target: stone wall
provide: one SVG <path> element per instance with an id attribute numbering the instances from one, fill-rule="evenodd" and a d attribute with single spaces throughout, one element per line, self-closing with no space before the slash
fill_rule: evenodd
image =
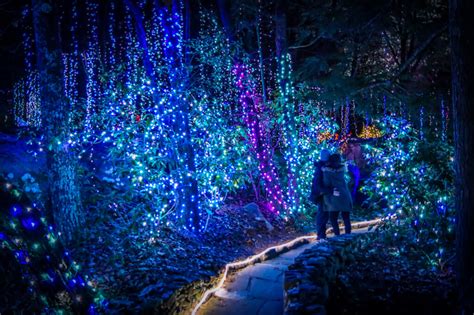
<path id="1" fill-rule="evenodd" d="M 289 315 L 298 314 L 326 314 L 326 310 L 325 305 L 328 300 L 330 294 L 329 289 L 331 285 L 335 280 L 338 273 L 341 270 L 354 259 L 353 251 L 357 249 L 357 243 L 356 238 L 361 237 L 361 234 L 350 234 L 331 238 L 324 242 L 319 242 L 296 258 L 294 264 L 290 265 L 288 269 L 285 273 L 285 281 L 284 285 L 285 295 L 285 314 Z"/>

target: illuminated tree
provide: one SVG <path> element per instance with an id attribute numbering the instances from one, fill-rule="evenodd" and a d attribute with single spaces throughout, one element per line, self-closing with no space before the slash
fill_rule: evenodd
<path id="1" fill-rule="evenodd" d="M 155 9 L 159 11 L 159 19 L 162 32 L 162 47 L 164 64 L 166 68 L 166 88 L 169 92 L 167 101 L 171 103 L 174 113 L 169 124 L 173 130 L 172 143 L 173 147 L 177 149 L 172 155 L 177 164 L 176 168 L 178 179 L 176 188 L 177 206 L 176 213 L 186 221 L 186 226 L 193 230 L 198 231 L 200 227 L 198 199 L 198 188 L 196 178 L 195 155 L 191 140 L 191 133 L 189 116 L 190 106 L 186 94 L 189 80 L 185 61 L 183 39 L 183 30 L 189 27 L 182 24 L 183 14 L 180 1 L 172 1 L 170 7 L 163 6 Z M 130 0 L 125 0 L 135 19 L 137 34 L 141 47 L 143 64 L 153 89 L 161 88 L 157 85 L 157 79 L 154 74 L 153 65 L 150 56 L 149 46 L 147 42 L 146 33 L 142 15 L 138 7 Z M 152 93 L 155 104 L 158 108 L 158 113 L 163 115 L 163 105 Z"/>
<path id="2" fill-rule="evenodd" d="M 244 119 L 248 132 L 248 137 L 253 153 L 257 157 L 260 175 L 264 184 L 265 191 L 269 199 L 269 209 L 274 212 L 280 214 L 280 212 L 286 208 L 286 204 L 280 184 L 280 180 L 278 176 L 276 167 L 273 160 L 273 153 L 270 146 L 270 141 L 268 125 L 268 121 L 264 115 L 268 114 L 268 110 L 262 97 L 256 91 L 255 83 L 248 69 L 245 65 L 235 65 L 234 73 L 236 78 L 236 84 L 240 91 L 240 101 L 243 111 Z"/>
<path id="3" fill-rule="evenodd" d="M 379 139 L 372 145 L 365 145 L 369 165 L 373 170 L 362 189 L 369 197 L 366 202 L 374 212 L 382 210 L 382 215 L 397 218 L 397 222 L 410 229 L 409 233 L 410 238 L 404 242 L 404 246 L 409 246 L 410 242 L 419 245 L 418 249 L 423 250 L 430 263 L 436 266 L 440 266 L 447 260 L 446 249 L 451 246 L 454 236 L 453 175 L 451 170 L 453 158 L 452 147 L 448 144 L 426 139 L 422 141 L 418 131 L 406 120 L 389 116 L 382 125 L 384 137 Z"/>
<path id="4" fill-rule="evenodd" d="M 200 197 L 206 209 L 214 209 L 222 204 L 228 194 L 255 183 L 252 179 L 257 177 L 258 171 L 256 158 L 249 154 L 249 146 L 245 125 L 241 118 L 243 114 L 243 110 L 238 102 L 238 90 L 234 83 L 233 70 L 234 57 L 237 53 L 238 46 L 227 39 L 226 35 L 211 12 L 200 10 L 200 26 L 199 37 L 192 42 L 192 52 L 197 64 L 195 71 L 198 75 L 192 86 L 194 100 L 192 104 L 192 119 L 193 123 L 192 132 L 193 142 L 196 152 L 196 163 Z M 258 189 L 254 186 L 254 191 L 257 197 L 259 196 Z"/>

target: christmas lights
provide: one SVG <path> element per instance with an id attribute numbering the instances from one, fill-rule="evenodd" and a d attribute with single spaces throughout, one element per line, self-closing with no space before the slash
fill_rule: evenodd
<path id="1" fill-rule="evenodd" d="M 286 209 L 286 203 L 284 199 L 276 169 L 272 158 L 268 135 L 268 129 L 262 117 L 266 110 L 265 104 L 261 96 L 257 95 L 255 89 L 255 85 L 250 76 L 247 67 L 243 65 L 235 65 L 234 72 L 237 86 L 240 90 L 240 100 L 244 113 L 244 119 L 248 129 L 248 135 L 252 149 L 259 163 L 259 170 L 265 185 L 265 190 L 269 198 L 269 209 L 277 214 Z"/>
<path id="2" fill-rule="evenodd" d="M 94 314 L 99 310 L 103 310 L 106 304 L 105 299 L 97 288 L 94 280 L 81 272 L 81 266 L 72 258 L 70 254 L 60 243 L 61 235 L 55 231 L 54 226 L 50 224 L 45 212 L 37 202 L 29 202 L 21 189 L 0 177 L 0 192 L 2 203 L 2 212 L 0 212 L 0 247 L 19 264 L 19 269 L 22 275 L 22 280 L 35 303 L 38 308 L 33 310 L 49 313 L 76 312 Z M 21 179 L 27 181 L 32 180 L 31 176 L 27 178 L 25 174 Z M 57 299 L 58 295 L 62 295 L 64 299 Z"/>
<path id="3" fill-rule="evenodd" d="M 453 149 L 449 143 L 430 142 L 426 137 L 422 139 L 420 133 L 412 127 L 410 123 L 405 120 L 391 116 L 387 116 L 386 122 L 381 126 L 384 133 L 384 141 L 372 146 L 366 145 L 365 149 L 369 163 L 374 169 L 362 189 L 370 198 L 365 202 L 372 208 L 378 208 L 382 207 L 386 214 L 397 216 L 399 223 L 412 228 L 414 243 L 424 243 L 425 256 L 430 258 L 430 262 L 435 266 L 445 258 L 442 254 L 442 248 L 446 248 L 454 236 L 453 179 L 451 168 Z M 433 151 L 433 145 L 436 145 L 435 155 Z"/>
<path id="4" fill-rule="evenodd" d="M 360 134 L 358 134 L 358 137 L 362 139 L 370 139 L 381 138 L 383 135 L 382 131 L 379 129 L 374 125 L 364 125 L 362 130 Z"/>

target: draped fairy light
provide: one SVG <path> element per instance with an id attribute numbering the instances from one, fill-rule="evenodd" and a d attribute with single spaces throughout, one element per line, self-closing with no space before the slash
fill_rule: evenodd
<path id="1" fill-rule="evenodd" d="M 258 59 L 259 57 L 258 64 L 259 76 L 257 76 L 259 84 L 258 86 L 261 93 L 263 103 L 266 103 L 268 99 L 267 94 L 266 82 L 265 77 L 266 69 L 265 64 L 263 60 L 264 59 L 262 43 L 263 39 L 262 38 L 262 29 L 263 25 L 262 20 L 262 1 L 258 0 L 257 22 L 256 25 L 256 32 Z"/>
<path id="2" fill-rule="evenodd" d="M 135 29 L 133 23 L 133 18 L 130 10 L 126 6 L 125 27 L 125 61 L 126 65 L 125 76 L 125 83 L 127 88 L 130 88 L 140 82 L 139 78 L 140 76 L 139 69 L 138 65 L 141 64 L 140 55 L 140 48 L 137 40 L 135 34 Z M 135 100 L 131 100 L 130 106 L 133 107 Z"/>
<path id="3" fill-rule="evenodd" d="M 162 41 L 162 36 L 160 32 L 160 13 L 158 8 L 154 6 L 152 13 L 151 30 L 147 33 L 148 37 L 148 42 L 150 46 L 150 59 L 153 65 L 153 75 L 157 78 L 157 82 L 158 88 L 162 87 L 161 85 L 163 81 L 162 73 L 158 69 L 164 66 L 163 61 L 163 53 L 160 44 Z"/>
<path id="4" fill-rule="evenodd" d="M 71 107 L 74 112 L 79 109 L 79 67 L 80 63 L 78 33 L 79 22 L 78 13 L 77 0 L 73 0 L 71 7 L 71 18 L 70 33 L 71 37 L 70 44 L 71 53 L 63 53 L 64 89 L 65 95 Z"/>
<path id="5" fill-rule="evenodd" d="M 13 91 L 14 113 L 15 124 L 18 126 L 26 126 L 36 128 L 40 127 L 41 123 L 41 103 L 39 87 L 39 80 L 37 72 L 35 68 L 33 42 L 33 31 L 31 23 L 31 11 L 29 7 L 26 7 L 22 13 L 22 18 L 23 32 L 22 37 L 23 49 L 25 57 L 25 76 L 14 84 Z"/>
<path id="6" fill-rule="evenodd" d="M 358 129 L 356 115 L 356 102 L 357 101 L 353 100 L 351 102 L 351 107 L 350 111 L 352 112 L 352 122 L 354 129 L 354 134 L 356 134 L 358 133 Z M 350 127 L 349 128 L 350 130 Z"/>
<path id="7" fill-rule="evenodd" d="M 95 127 L 91 119 L 92 116 L 98 112 L 98 102 L 100 98 L 100 85 L 98 72 L 99 70 L 99 61 L 100 59 L 98 25 L 99 4 L 94 0 L 87 0 L 86 3 L 87 27 L 87 33 L 88 41 L 87 50 L 83 56 L 85 65 L 86 81 L 86 108 L 85 129 L 91 129 Z"/>
<path id="8" fill-rule="evenodd" d="M 28 126 L 37 128 L 41 126 L 41 103 L 40 92 L 39 79 L 38 74 L 33 70 L 27 77 L 25 81 L 26 93 L 26 121 Z"/>
<path id="9" fill-rule="evenodd" d="M 70 82 L 68 94 L 72 109 L 75 110 L 78 108 L 79 98 L 79 86 L 78 82 L 80 58 L 79 53 L 79 42 L 78 35 L 79 27 L 78 4 L 78 0 L 72 0 L 72 10 L 71 8 L 72 19 L 70 33 L 71 31 L 71 46 L 72 50 L 69 67 L 71 71 L 66 76 Z"/>
<path id="10" fill-rule="evenodd" d="M 19 80 L 14 84 L 13 89 L 13 101 L 14 105 L 13 112 L 16 126 L 23 126 L 27 124 L 25 120 L 25 112 L 26 106 L 25 95 L 27 95 L 26 90 L 25 84 L 24 80 Z"/>
<path id="11" fill-rule="evenodd" d="M 348 136 L 350 132 L 350 102 L 348 97 L 346 97 L 345 104 L 344 106 L 341 106 L 341 135 L 344 137 Z"/>
<path id="12" fill-rule="evenodd" d="M 116 75 L 117 66 L 118 42 L 116 38 L 116 32 L 117 34 L 116 25 L 116 18 L 117 10 L 115 1 L 110 1 L 108 9 L 107 24 L 108 22 L 107 33 L 107 40 L 106 44 L 108 49 L 106 50 L 107 54 L 107 66 L 111 74 L 108 79 L 107 88 L 108 92 L 116 90 L 116 86 L 117 82 Z"/>
<path id="13" fill-rule="evenodd" d="M 15 83 L 13 87 L 13 98 L 14 106 L 13 111 L 16 126 L 23 127 L 30 127 L 37 128 L 41 126 L 41 104 L 39 80 L 37 72 L 32 69 L 32 72 L 27 74 L 26 76 Z"/>
<path id="14" fill-rule="evenodd" d="M 419 123 L 420 137 L 423 141 L 424 137 L 424 122 L 425 118 L 424 107 L 423 105 L 420 109 L 419 118 Z"/>
<path id="15" fill-rule="evenodd" d="M 442 141 L 446 141 L 447 139 L 448 120 L 449 116 L 449 112 L 446 107 L 445 104 L 444 97 L 441 101 L 441 137 Z"/>

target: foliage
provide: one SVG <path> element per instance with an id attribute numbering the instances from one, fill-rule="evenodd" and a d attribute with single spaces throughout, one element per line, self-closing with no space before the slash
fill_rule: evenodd
<path id="1" fill-rule="evenodd" d="M 295 72 L 299 80 L 322 88 L 326 91 L 322 96 L 329 100 L 341 100 L 348 96 L 355 99 L 361 108 L 371 109 L 369 105 L 380 95 L 387 94 L 391 97 L 390 108 L 394 112 L 399 101 L 408 104 L 410 108 L 419 109 L 419 104 L 435 98 L 441 92 L 449 89 L 449 71 L 447 43 L 447 1 L 358 1 L 317 1 L 299 0 L 291 2 L 289 12 L 302 12 L 294 15 L 297 19 L 289 19 L 290 38 L 296 38 L 290 48 L 298 56 Z"/>
<path id="2" fill-rule="evenodd" d="M 408 240 L 421 246 L 416 246 L 433 265 L 440 265 L 448 258 L 445 256 L 446 248 L 451 246 L 454 238 L 453 170 L 452 172 L 453 150 L 452 145 L 436 140 L 421 140 L 417 131 L 405 120 L 389 116 L 382 125 L 384 130 L 385 138 L 372 146 L 367 145 L 369 162 L 374 169 L 363 190 L 369 197 L 366 202 L 372 209 L 376 210 L 382 207 L 384 215 L 388 217 L 396 216 L 395 224 L 400 224 L 406 228 L 405 233 L 409 234 Z"/>

